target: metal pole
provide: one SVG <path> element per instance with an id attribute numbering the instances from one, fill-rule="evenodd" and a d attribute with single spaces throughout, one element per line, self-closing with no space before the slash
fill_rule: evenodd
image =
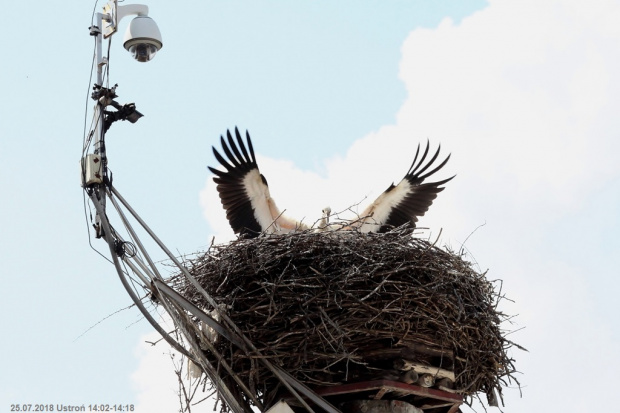
<path id="1" fill-rule="evenodd" d="M 102 41 L 103 19 L 103 13 L 96 13 L 97 19 L 97 28 L 99 29 L 98 33 L 96 37 L 96 51 L 97 73 L 97 84 L 102 86 L 103 78 L 102 45 Z"/>
<path id="2" fill-rule="evenodd" d="M 96 101 L 95 110 L 96 124 L 94 152 L 99 155 L 101 163 L 101 175 L 103 179 L 103 183 L 97 184 L 94 190 L 97 198 L 101 204 L 103 212 L 105 211 L 106 201 L 106 196 L 105 189 L 107 174 L 107 161 L 105 151 L 103 120 L 105 105 L 105 98 L 103 102 L 100 96 Z M 97 84 L 101 89 L 103 86 L 103 68 L 107 63 L 103 57 L 102 39 L 103 37 L 103 19 L 104 15 L 101 13 L 96 13 L 96 24 L 97 28 L 96 41 L 96 46 Z M 98 210 L 95 220 L 96 225 L 102 229 L 102 218 Z"/>

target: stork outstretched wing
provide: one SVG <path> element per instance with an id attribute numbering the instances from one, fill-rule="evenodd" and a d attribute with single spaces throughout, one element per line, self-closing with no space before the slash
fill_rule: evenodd
<path id="1" fill-rule="evenodd" d="M 271 197 L 266 179 L 259 170 L 249 134 L 246 130 L 245 144 L 237 128 L 235 128 L 236 141 L 228 130 L 226 139 L 221 135 L 220 141 L 225 158 L 213 147 L 213 154 L 226 171 L 208 167 L 215 175 L 214 180 L 228 220 L 235 233 L 252 237 L 257 236 L 262 233 L 282 233 L 309 228 L 305 224 L 283 215 Z M 397 186 L 393 184 L 362 212 L 359 219 L 333 226 L 327 226 L 325 213 L 329 208 L 323 211 L 324 215 L 318 230 L 333 229 L 356 229 L 362 232 L 382 232 L 408 223 L 414 228 L 419 217 L 424 215 L 439 192 L 444 189 L 443 185 L 455 176 L 440 181 L 425 183 L 425 179 L 437 172 L 448 162 L 450 155 L 440 164 L 427 172 L 439 155 L 440 146 L 428 162 L 424 163 L 429 153 L 429 142 L 420 157 L 420 145 L 418 145 L 415 157 L 406 175 Z"/>
<path id="2" fill-rule="evenodd" d="M 362 212 L 358 221 L 351 226 L 360 228 L 360 232 L 382 232 L 409 223 L 415 227 L 419 217 L 423 216 L 428 210 L 438 193 L 444 190 L 443 185 L 455 177 L 454 176 L 440 181 L 424 183 L 424 180 L 439 170 L 448 162 L 450 155 L 447 156 L 443 162 L 430 171 L 426 172 L 436 160 L 440 151 L 440 145 L 430 160 L 425 164 L 424 163 L 429 151 L 429 145 L 428 140 L 424 152 L 418 161 L 420 153 L 420 146 L 419 144 L 413 161 L 406 175 L 396 186 L 392 184 L 371 204 Z"/>
<path id="3" fill-rule="evenodd" d="M 227 142 L 222 135 L 220 141 L 223 151 L 229 160 L 225 159 L 214 147 L 213 152 L 216 158 L 226 170 L 225 172 L 209 167 L 211 171 L 216 175 L 213 179 L 217 185 L 217 189 L 228 220 L 235 233 L 251 237 L 256 236 L 263 232 L 272 233 L 279 233 L 288 232 L 298 229 L 307 229 L 306 225 L 283 215 L 270 195 L 267 181 L 258 168 L 251 140 L 248 132 L 246 131 L 247 148 L 237 128 L 235 128 L 236 142 L 231 135 L 230 131 L 227 131 Z"/>

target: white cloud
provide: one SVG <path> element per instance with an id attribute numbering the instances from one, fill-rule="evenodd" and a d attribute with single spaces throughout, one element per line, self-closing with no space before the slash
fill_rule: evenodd
<path id="1" fill-rule="evenodd" d="M 531 354 L 516 352 L 517 367 L 523 371 L 524 398 L 519 400 L 517 391 L 507 390 L 507 412 L 606 410 L 608 401 L 591 394 L 613 394 L 618 383 L 614 373 L 619 367 L 613 351 L 618 348 L 618 323 L 609 315 L 596 314 L 596 289 L 613 273 L 588 274 L 588 251 L 584 251 L 583 266 L 572 265 L 574 258 L 553 245 L 567 242 L 551 232 L 558 228 L 587 225 L 586 198 L 606 185 L 618 184 L 620 81 L 620 6 L 617 2 L 523 1 L 493 1 L 488 7 L 457 24 L 446 18 L 438 28 L 414 30 L 403 44 L 400 74 L 410 96 L 398 112 L 396 124 L 382 127 L 357 141 L 343 158 L 326 159 L 325 177 L 298 169 L 289 162 L 259 157 L 259 163 L 281 208 L 296 216 L 317 217 L 328 199 L 333 210 L 343 209 L 367 196 L 372 199 L 406 171 L 417 143 L 429 139 L 454 155 L 443 173 L 458 173 L 420 223 L 436 231 L 443 227 L 445 241 L 457 247 L 479 224 L 488 223 L 466 243 L 483 268 L 489 267 L 492 278 L 504 278 L 506 294 L 518 302 L 508 306 L 509 312 L 522 314 L 516 320 L 527 328 L 512 339 L 530 348 Z M 213 184 L 209 181 L 200 196 L 206 217 L 220 242 L 232 237 Z M 566 391 L 577 384 L 583 397 Z M 256 140 L 255 149 L 260 152 L 260 140 Z"/>
<path id="2" fill-rule="evenodd" d="M 178 396 L 178 381 L 174 371 L 174 367 L 171 355 L 178 359 L 178 353 L 172 351 L 167 343 L 161 342 L 154 346 L 148 343 L 158 342 L 162 337 L 156 332 L 151 332 L 141 338 L 135 349 L 135 355 L 140 361 L 137 369 L 131 377 L 136 389 L 136 411 L 155 412 L 174 412 L 179 410 L 180 404 Z"/>
<path id="3" fill-rule="evenodd" d="M 177 368 L 181 367 L 181 375 L 184 381 L 184 386 L 188 391 L 196 385 L 196 379 L 189 379 L 187 373 L 187 360 L 181 357 L 179 353 L 163 340 L 158 332 L 154 331 L 142 336 L 134 351 L 135 355 L 139 360 L 139 365 L 131 377 L 135 387 L 136 395 L 135 412 L 176 412 L 180 410 L 181 404 L 179 397 L 179 385 L 177 376 L 175 372 Z M 213 411 L 213 401 L 207 400 L 197 405 L 192 405 L 192 412 L 204 412 Z M 168 331 L 173 330 L 173 325 L 168 316 L 160 320 L 160 324 Z M 199 390 L 193 401 L 194 404 L 205 397 Z"/>

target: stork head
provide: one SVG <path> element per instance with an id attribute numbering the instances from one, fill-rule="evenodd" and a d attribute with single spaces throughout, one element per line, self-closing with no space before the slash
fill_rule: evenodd
<path id="1" fill-rule="evenodd" d="M 328 206 L 326 206 L 326 207 L 322 209 L 322 216 L 328 223 L 331 213 L 331 208 Z"/>
<path id="2" fill-rule="evenodd" d="M 329 223 L 329 217 L 331 213 L 331 209 L 330 207 L 326 207 L 322 209 L 322 216 L 320 220 L 318 222 L 318 227 L 315 231 L 321 232 L 325 231 L 328 229 Z"/>

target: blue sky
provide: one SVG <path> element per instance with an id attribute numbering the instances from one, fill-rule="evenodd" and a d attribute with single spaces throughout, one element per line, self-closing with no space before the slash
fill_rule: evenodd
<path id="1" fill-rule="evenodd" d="M 118 84 L 119 103 L 134 102 L 145 116 L 137 124 L 116 123 L 108 133 L 107 146 L 116 187 L 173 251 L 190 254 L 206 246 L 214 235 L 223 241 L 231 236 L 206 166 L 216 164 L 210 150 L 224 131 L 236 125 L 251 132 L 261 167 L 280 206 L 298 217 L 315 217 L 327 203 L 335 210 L 376 195 L 405 172 L 415 144 L 428 138 L 453 154 L 448 169 L 457 175 L 421 223 L 434 235 L 442 228 L 442 242 L 458 247 L 482 223 L 465 244 L 482 269 L 504 280 L 504 291 L 516 304 L 506 303 L 506 313 L 517 314 L 514 339 L 531 351 L 515 353 L 525 396 L 508 388 L 506 412 L 555 410 L 568 412 L 607 407 L 607 402 L 591 394 L 612 394 L 618 384 L 616 354 L 620 338 L 617 299 L 620 246 L 617 240 L 620 187 L 619 148 L 620 45 L 620 8 L 613 2 L 523 1 L 290 2 L 278 1 L 179 2 L 151 1 L 147 3 L 162 32 L 164 47 L 148 65 L 134 62 L 120 44 L 127 20 L 111 45 L 110 82 Z M 174 392 L 166 381 L 174 374 L 164 346 L 149 349 L 141 344 L 153 331 L 134 308 L 122 311 L 83 333 L 106 316 L 131 304 L 111 265 L 90 248 L 78 170 L 86 109 L 93 109 L 87 97 L 93 42 L 88 33 L 94 2 L 72 1 L 62 4 L 14 3 L 0 45 L 3 55 L 0 80 L 4 96 L 0 101 L 0 187 L 4 195 L 0 208 L 2 272 L 0 411 L 15 403 L 136 403 L 149 412 L 147 400 L 176 407 Z M 572 393 L 568 377 L 594 377 L 591 384 L 579 381 L 584 396 Z M 107 254 L 102 241 L 91 240 L 96 249 Z"/>

